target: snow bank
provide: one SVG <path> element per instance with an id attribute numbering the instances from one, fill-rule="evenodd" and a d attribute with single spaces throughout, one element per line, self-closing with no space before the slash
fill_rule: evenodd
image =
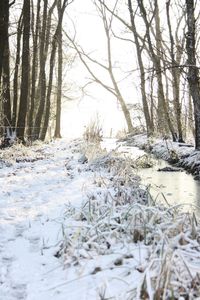
<path id="1" fill-rule="evenodd" d="M 139 135 L 128 137 L 125 141 L 127 145 L 132 146 L 136 146 L 153 154 L 157 157 L 165 160 L 170 163 L 175 164 L 179 167 L 183 167 L 185 169 L 189 172 L 195 175 L 195 179 L 200 180 L 200 155 L 199 151 L 195 151 L 194 146 L 181 143 L 177 143 L 167 139 L 165 140 L 161 139 L 149 138 L 144 134 L 143 135 Z"/>

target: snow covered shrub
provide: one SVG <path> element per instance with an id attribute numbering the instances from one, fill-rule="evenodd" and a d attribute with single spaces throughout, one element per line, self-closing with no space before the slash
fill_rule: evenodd
<path id="1" fill-rule="evenodd" d="M 143 154 L 145 155 L 141 156 L 134 161 L 133 163 L 133 167 L 138 168 L 151 168 L 155 163 L 149 154 L 147 155 L 148 154 Z"/>
<path id="2" fill-rule="evenodd" d="M 118 140 L 125 139 L 127 138 L 127 132 L 125 128 L 121 130 L 120 130 L 116 133 L 115 138 L 120 139 Z"/>
<path id="3" fill-rule="evenodd" d="M 102 133 L 102 127 L 100 123 L 100 121 L 98 116 L 97 114 L 96 118 L 91 120 L 89 124 L 85 127 L 85 132 L 83 134 L 83 138 L 88 142 L 100 142 L 102 139 L 103 134 Z"/>
<path id="4" fill-rule="evenodd" d="M 101 148 L 101 146 L 99 142 L 89 142 L 82 144 L 82 148 L 81 151 L 83 154 L 87 159 L 87 161 L 91 163 L 93 161 L 103 156 L 104 155 L 106 155 L 106 150 Z"/>
<path id="5" fill-rule="evenodd" d="M 17 141 L 16 132 L 17 131 L 13 131 L 9 128 L 7 128 L 6 131 L 1 139 L 0 143 L 0 147 L 1 149 L 6 148 L 11 146 Z"/>

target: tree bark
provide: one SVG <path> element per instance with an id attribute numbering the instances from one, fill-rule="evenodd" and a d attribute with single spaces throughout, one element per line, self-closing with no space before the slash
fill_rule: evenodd
<path id="1" fill-rule="evenodd" d="M 41 0 L 38 0 L 37 3 L 37 8 L 35 30 L 34 32 L 34 27 L 32 31 L 33 37 L 33 49 L 32 68 L 31 88 L 30 104 L 29 111 L 28 131 L 28 135 L 30 139 L 32 139 L 33 129 L 33 122 L 35 106 L 36 88 L 37 72 L 38 66 L 37 62 L 38 58 L 38 43 L 40 24 L 40 8 Z"/>
<path id="2" fill-rule="evenodd" d="M 194 113 L 193 104 L 190 92 L 188 95 L 188 116 L 187 121 L 189 132 L 190 133 L 192 133 L 195 138 L 194 120 Z"/>
<path id="3" fill-rule="evenodd" d="M 140 87 L 142 98 L 143 109 L 145 118 L 146 124 L 147 135 L 149 136 L 153 134 L 154 129 L 153 122 L 151 119 L 146 94 L 146 88 L 145 81 L 146 83 L 145 77 L 145 73 L 142 56 L 142 48 L 140 45 L 137 31 L 135 23 L 132 5 L 132 1 L 130 0 L 128 0 L 128 6 L 130 15 L 131 25 L 132 30 L 134 37 L 136 48 L 137 57 L 139 66 L 140 76 Z"/>
<path id="4" fill-rule="evenodd" d="M 11 127 L 11 109 L 10 88 L 10 63 L 9 56 L 10 58 L 9 43 L 9 35 L 8 31 L 9 27 L 9 1 L 5 1 L 3 0 L 3 10 L 4 8 L 3 17 L 3 25 L 2 23 L 3 29 L 3 39 L 2 43 L 4 44 L 3 49 L 2 65 L 2 69 L 3 73 L 1 74 L 2 76 L 2 85 L 3 115 L 4 120 L 3 125 L 5 126 L 4 128 L 4 132 L 7 132 L 7 127 Z"/>
<path id="5" fill-rule="evenodd" d="M 157 2 L 156 0 L 154 10 L 155 8 L 155 33 L 156 41 L 155 54 L 155 58 L 157 59 L 160 70 L 160 71 L 156 73 L 157 82 L 162 82 L 163 80 L 163 75 L 161 71 L 161 67 L 162 47 L 162 37 L 160 25 L 159 7 L 158 6 Z M 166 101 L 164 92 L 163 83 L 162 84 L 158 84 L 157 93 L 157 98 L 158 103 L 157 110 L 157 116 L 158 122 L 157 120 L 158 127 L 158 131 L 164 135 L 168 130 L 167 125 L 168 127 L 167 122 L 165 114 L 165 105 Z M 150 50 L 150 54 L 153 54 Z M 155 64 L 153 61 L 154 66 L 155 68 Z M 160 77 L 159 79 L 157 78 Z M 167 103 L 166 106 L 167 108 Z"/>
<path id="6" fill-rule="evenodd" d="M 49 79 L 47 93 L 46 102 L 46 106 L 44 119 L 44 123 L 40 137 L 41 140 L 45 140 L 46 135 L 49 123 L 50 116 L 51 100 L 52 83 L 53 79 L 53 75 L 55 60 L 56 51 L 58 43 L 59 33 L 60 30 L 62 30 L 62 25 L 63 15 L 66 7 L 67 1 L 68 0 L 64 0 L 60 11 L 58 23 L 55 34 L 54 34 L 52 42 L 52 48 L 50 60 L 50 64 Z"/>
<path id="7" fill-rule="evenodd" d="M 159 122 L 159 126 L 161 131 L 162 131 L 163 125 L 165 122 L 165 117 L 174 142 L 176 139 L 176 135 L 174 129 L 173 124 L 170 117 L 169 112 L 167 108 L 164 92 L 162 76 L 161 67 L 161 61 L 158 53 L 159 52 L 155 53 L 152 42 L 150 34 L 150 25 L 147 19 L 147 14 L 142 0 L 137 0 L 138 5 L 140 9 L 141 14 L 144 21 L 145 26 L 146 30 L 146 35 L 150 54 L 155 69 L 156 79 L 157 77 L 158 91 L 158 104 L 160 100 L 161 106 L 161 111 L 163 111 L 164 117 L 161 118 Z M 155 0 L 155 6 L 156 14 L 158 14 L 158 7 L 157 0 Z M 157 52 L 160 48 L 159 44 L 158 43 L 157 46 Z"/>
<path id="8" fill-rule="evenodd" d="M 167 21 L 169 33 L 170 41 L 170 47 L 171 67 L 171 71 L 173 83 L 173 100 L 175 113 L 177 126 L 178 132 L 178 140 L 179 142 L 183 142 L 183 134 L 181 118 L 182 114 L 181 110 L 180 97 L 180 73 L 175 57 L 174 49 L 175 45 L 174 38 L 172 33 L 172 29 L 171 25 L 169 8 L 170 6 L 171 0 L 168 0 L 166 3 Z"/>
<path id="9" fill-rule="evenodd" d="M 29 74 L 30 68 L 29 64 L 30 54 L 29 44 L 30 28 L 30 0 L 24 0 L 23 9 L 23 39 L 22 60 L 22 71 L 21 90 L 20 99 L 19 110 L 17 128 L 17 134 L 18 138 L 24 142 L 24 137 L 26 122 L 27 110 L 28 106 L 29 90 Z"/>
<path id="10" fill-rule="evenodd" d="M 2 72 L 3 64 L 3 59 L 5 44 L 6 38 L 7 40 L 6 34 L 7 36 L 7 29 L 8 23 L 5 22 L 7 12 L 6 12 L 9 8 L 8 4 L 8 0 L 1 0 L 0 3 L 0 35 L 1 39 L 0 48 L 0 83 L 1 81 Z"/>
<path id="11" fill-rule="evenodd" d="M 21 51 L 21 38 L 22 34 L 23 18 L 23 11 L 18 22 L 17 35 L 17 43 L 16 52 L 15 67 L 13 85 L 13 99 L 12 118 L 12 128 L 14 128 L 15 130 L 17 120 L 17 116 L 18 100 L 18 87 L 19 83 L 18 80 L 20 63 L 21 57 L 20 59 Z"/>
<path id="12" fill-rule="evenodd" d="M 46 99 L 46 78 L 45 67 L 46 63 L 45 54 L 45 43 L 47 26 L 47 14 L 48 0 L 44 0 L 43 15 L 42 30 L 40 38 L 39 63 L 40 72 L 39 77 L 39 105 L 36 116 L 34 126 L 34 130 L 33 137 L 34 139 L 38 139 L 40 135 L 42 124 L 42 120 L 44 112 L 45 103 Z"/>
<path id="13" fill-rule="evenodd" d="M 57 92 L 56 111 L 56 121 L 54 137 L 57 138 L 61 138 L 61 107 L 62 89 L 62 76 L 63 58 L 63 54 L 62 45 L 63 47 L 62 40 L 62 30 L 61 25 L 58 31 L 58 71 L 57 88 Z M 61 0 L 59 0 L 58 3 L 57 8 L 58 6 L 58 13 L 60 16 L 61 10 Z"/>
<path id="14" fill-rule="evenodd" d="M 195 22 L 194 10 L 195 10 L 194 4 L 194 0 L 186 0 L 187 20 L 187 27 L 188 31 L 186 37 L 186 46 L 188 61 L 187 59 L 188 67 L 188 77 L 187 77 L 189 84 L 189 89 L 193 100 L 194 108 L 195 133 L 195 146 L 196 150 L 200 150 L 200 90 L 199 71 L 196 64 L 196 58 L 195 33 L 196 29 Z"/>
<path id="15" fill-rule="evenodd" d="M 59 0 L 54 0 L 54 1 L 48 12 L 47 17 L 46 33 L 45 40 L 45 49 L 44 51 L 45 55 L 45 59 L 46 61 L 47 57 L 49 49 L 51 37 L 51 31 L 52 15 L 58 1 L 61 1 Z"/>
<path id="16" fill-rule="evenodd" d="M 12 129 L 11 128 L 11 107 L 10 88 L 10 65 L 9 58 L 10 54 L 9 47 L 9 42 L 8 38 L 7 39 L 5 43 L 4 53 L 3 60 L 3 69 L 2 84 L 3 104 L 3 108 L 5 132 L 7 132 L 8 128 Z M 7 37 L 9 36 L 8 35 L 7 33 Z"/>

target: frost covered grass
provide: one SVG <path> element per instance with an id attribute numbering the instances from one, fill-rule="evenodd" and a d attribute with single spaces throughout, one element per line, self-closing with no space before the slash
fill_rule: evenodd
<path id="1" fill-rule="evenodd" d="M 101 263 L 90 269 L 88 273 L 83 272 L 83 276 L 94 276 L 98 273 L 103 273 L 108 282 L 112 282 L 116 276 L 124 285 L 120 293 L 115 285 L 109 284 L 104 290 L 103 297 L 99 295 L 99 299 L 181 299 L 193 299 L 200 296 L 200 273 L 198 273 L 200 266 L 200 227 L 194 215 L 180 213 L 178 207 L 157 207 L 147 191 L 140 188 L 137 176 L 136 177 L 129 161 L 118 157 L 104 154 L 103 156 L 93 160 L 86 169 L 95 172 L 93 188 L 86 192 L 87 198 L 79 208 L 72 203 L 68 204 L 65 212 L 66 220 L 63 224 L 63 241 L 56 255 L 62 257 L 64 265 L 70 268 L 82 269 L 88 260 L 94 262 L 97 257 L 101 257 Z M 116 257 L 111 262 L 109 258 L 115 253 Z M 137 284 L 131 282 L 136 276 Z M 104 261 L 110 261 L 105 265 Z"/>
<path id="2" fill-rule="evenodd" d="M 43 153 L 46 148 L 45 144 L 39 141 L 35 141 L 30 147 L 25 146 L 21 143 L 16 143 L 14 144 L 10 147 L 0 150 L 0 160 L 2 165 L 4 164 L 11 165 L 16 162 L 32 162 L 38 160 L 45 159 L 43 158 L 48 157 Z"/>
<path id="3" fill-rule="evenodd" d="M 98 143 L 102 140 L 102 127 L 99 116 L 97 114 L 93 120 L 92 118 L 90 122 L 85 128 L 85 130 L 83 136 L 84 139 L 89 142 Z"/>
<path id="4" fill-rule="evenodd" d="M 182 158 L 189 157 L 190 154 L 194 152 L 194 147 L 191 146 L 193 145 L 188 145 L 186 144 L 173 142 L 169 139 L 160 139 L 153 137 L 147 138 L 146 134 L 141 134 L 139 135 L 131 136 L 126 139 L 126 143 L 129 145 L 136 146 L 147 151 L 148 152 L 150 152 L 156 156 L 163 159 L 168 161 L 173 160 L 173 159 L 178 160 Z"/>
<path id="5" fill-rule="evenodd" d="M 131 136 L 125 139 L 126 144 L 132 146 L 136 146 L 153 154 L 157 157 L 165 160 L 169 162 L 185 169 L 194 175 L 196 180 L 200 180 L 200 156 L 199 151 L 195 151 L 194 147 L 190 144 L 186 144 L 173 142 L 169 139 L 165 139 L 149 138 L 144 134 L 139 135 Z"/>
<path id="6" fill-rule="evenodd" d="M 4 159 L 9 161 L 11 153 L 14 158 L 11 166 L 1 168 L 1 182 L 6 176 L 6 185 L 2 185 L 0 223 L 1 234 L 0 239 L 0 292 L 4 300 L 11 300 L 22 299 L 26 300 L 105 299 L 127 300 L 134 299 L 200 299 L 200 225 L 194 214 L 180 212 L 180 206 L 161 205 L 152 199 L 148 188 L 140 187 L 140 179 L 135 173 L 135 167 L 138 163 L 133 159 L 124 157 L 115 150 L 102 151 L 99 143 L 85 142 L 81 140 L 67 142 L 62 140 L 45 145 L 36 145 L 31 148 L 12 148 L 4 151 Z M 37 160 L 26 160 L 35 157 L 42 155 L 43 159 Z M 15 163 L 18 157 L 27 159 Z M 149 161 L 143 156 L 142 163 Z"/>

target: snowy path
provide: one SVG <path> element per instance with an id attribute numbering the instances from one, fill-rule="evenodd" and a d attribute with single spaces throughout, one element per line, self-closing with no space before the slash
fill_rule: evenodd
<path id="1" fill-rule="evenodd" d="M 95 194 L 103 204 L 108 192 L 104 180 L 107 176 L 111 178 L 110 191 L 114 192 L 111 174 L 97 169 L 92 170 L 79 158 L 82 158 L 81 142 L 60 140 L 48 145 L 40 145 L 27 149 L 8 149 L 1 153 L 2 158 L 13 156 L 11 167 L 0 166 L 0 183 L 1 187 L 0 194 L 0 300 L 64 300 L 68 299 L 77 300 L 81 299 L 86 300 L 103 299 L 105 295 L 114 299 L 124 299 L 125 294 L 137 286 L 143 275 L 138 269 L 147 255 L 146 247 L 131 243 L 126 246 L 124 238 L 118 230 L 119 240 L 115 238 L 115 232 L 110 229 L 100 241 L 98 237 L 98 230 L 104 229 L 104 224 L 94 220 L 94 224 L 81 220 L 80 208 L 85 206 L 90 196 Z M 61 244 L 68 242 L 69 238 L 69 246 L 65 246 L 67 251 L 59 257 Z M 94 240 L 92 249 L 88 248 L 90 239 Z M 114 219 L 109 226 L 118 224 Z M 97 236 L 92 233 L 97 226 Z M 104 184 L 99 186 L 98 180 Z M 84 238 L 88 241 L 84 246 Z M 99 245 L 93 238 L 98 239 Z M 18 163 L 14 162 L 17 157 Z"/>
<path id="2" fill-rule="evenodd" d="M 12 167 L 0 169 L 0 183 L 1 187 L 0 196 L 0 300 L 7 300 L 26 299 L 30 300 L 59 299 L 66 299 L 66 295 L 60 295 L 58 290 L 50 290 L 48 289 L 64 279 L 65 273 L 62 269 L 63 268 L 59 261 L 54 255 L 62 238 L 61 227 L 65 205 L 68 201 L 82 198 L 82 189 L 85 178 L 76 175 L 76 180 L 72 178 L 73 169 L 69 175 L 64 163 L 75 155 L 68 149 L 65 140 L 60 143 L 53 146 L 44 148 L 47 158 L 32 163 L 28 162 L 15 163 Z"/>

